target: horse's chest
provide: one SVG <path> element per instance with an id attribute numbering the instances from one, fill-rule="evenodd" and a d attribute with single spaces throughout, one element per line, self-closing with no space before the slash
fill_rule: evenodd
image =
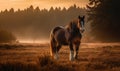
<path id="1" fill-rule="evenodd" d="M 72 41 L 73 43 L 77 43 L 80 42 L 81 37 L 77 36 L 79 37 L 74 37 Z"/>
<path id="2" fill-rule="evenodd" d="M 80 31 L 79 33 L 75 33 L 71 35 L 71 33 L 67 31 L 65 31 L 65 37 L 67 42 L 72 41 L 76 42 L 80 41 L 81 37 Z"/>

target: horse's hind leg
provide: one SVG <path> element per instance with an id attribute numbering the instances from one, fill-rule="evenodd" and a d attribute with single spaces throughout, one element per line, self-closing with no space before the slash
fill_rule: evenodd
<path id="1" fill-rule="evenodd" d="M 50 34 L 50 55 L 53 57 L 56 51 L 56 44 L 57 44 L 54 38 L 53 34 Z"/>
<path id="2" fill-rule="evenodd" d="M 80 43 L 81 42 L 77 42 L 76 44 L 75 42 L 75 51 L 74 58 L 77 59 L 78 58 L 78 54 Z"/>
<path id="3" fill-rule="evenodd" d="M 53 39 L 50 43 L 50 53 L 53 58 L 57 60 L 58 59 L 58 55 L 56 43 L 55 40 L 53 43 Z"/>
<path id="4" fill-rule="evenodd" d="M 57 47 L 57 51 L 58 53 L 61 47 L 61 45 L 58 45 Z"/>
<path id="5" fill-rule="evenodd" d="M 57 45 L 59 46 L 56 46 L 55 51 L 54 59 L 57 59 L 55 60 L 59 59 L 59 57 L 58 53 L 61 47 L 61 45 Z"/>

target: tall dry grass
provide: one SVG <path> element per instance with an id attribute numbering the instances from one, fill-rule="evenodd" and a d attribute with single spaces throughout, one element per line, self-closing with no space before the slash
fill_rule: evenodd
<path id="1" fill-rule="evenodd" d="M 36 64 L 31 63 L 31 64 L 24 63 L 18 62 L 6 62 L 0 63 L 0 71 L 74 71 L 74 68 L 72 66 L 68 65 L 68 66 L 60 64 L 59 62 L 55 61 L 49 56 L 45 56 L 47 55 L 40 57 L 38 57 L 38 61 L 36 61 Z"/>
<path id="2" fill-rule="evenodd" d="M 25 48 L 25 46 L 21 46 L 22 48 L 15 50 L 13 49 L 15 48 L 19 48 L 18 45 L 13 47 L 14 46 L 4 45 L 2 46 L 4 47 L 0 48 L 1 53 L 0 51 L 0 53 L 1 57 L 4 56 L 2 57 L 7 56 L 5 57 L 12 55 L 14 60 L 14 57 L 18 57 L 12 54 L 15 54 L 11 52 L 16 51 L 15 53 L 18 55 L 22 54 L 21 55 L 20 57 L 18 56 L 19 59 L 23 54 L 24 56 L 22 57 L 27 58 L 27 57 L 32 59 L 29 60 L 35 59 L 34 60 L 36 61 L 34 62 L 28 63 L 25 61 L 26 59 L 21 60 L 22 62 L 17 61 L 13 60 L 9 61 L 3 60 L 5 61 L 0 61 L 0 71 L 120 71 L 120 46 L 105 46 L 101 48 L 82 48 L 80 51 L 79 55 L 79 59 L 71 62 L 66 59 L 63 58 L 67 58 L 66 56 L 68 56 L 68 53 L 61 52 L 60 56 L 61 55 L 65 55 L 65 57 L 61 58 L 61 60 L 57 60 L 57 61 L 51 58 L 50 56 L 46 55 L 47 53 L 48 52 L 32 52 L 34 48 L 34 50 L 36 51 L 40 50 L 43 51 L 43 49 L 48 50 L 45 46 L 45 48 L 33 47 L 33 48 L 31 47 L 29 48 L 28 46 L 26 50 L 24 50 Z M 4 50 L 10 54 L 2 54 L 6 52 L 2 51 Z M 36 55 L 40 55 L 39 56 L 35 58 L 35 54 Z M 20 50 L 23 52 L 19 52 Z M 67 51 L 64 49 L 63 49 L 63 50 Z M 20 53 L 18 54 L 17 54 L 18 52 Z M 5 49 L 2 48 L 4 48 L 5 46 Z M 41 53 L 42 55 L 39 54 Z M 31 52 L 31 56 L 30 54 Z M 44 53 L 45 53 L 46 53 L 45 55 Z M 32 57 L 33 55 L 34 57 Z M 0 58 L 1 59 L 3 58 Z"/>

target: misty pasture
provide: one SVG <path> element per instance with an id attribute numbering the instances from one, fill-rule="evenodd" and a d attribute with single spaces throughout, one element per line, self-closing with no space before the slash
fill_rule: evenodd
<path id="1" fill-rule="evenodd" d="M 66 46 L 62 47 L 59 53 L 59 60 L 55 60 L 50 57 L 49 49 L 49 45 L 47 44 L 1 44 L 0 47 L 0 70 L 3 71 L 38 71 L 54 71 L 52 70 L 59 71 L 63 70 L 66 71 L 85 71 L 119 71 L 120 69 L 120 61 L 119 63 L 120 57 L 120 47 L 119 43 L 110 44 L 112 43 L 101 45 L 100 43 L 98 44 L 90 43 L 92 44 L 83 43 L 85 44 L 81 44 L 78 56 L 78 59 L 74 61 L 69 61 L 69 48 Z"/>
<path id="2" fill-rule="evenodd" d="M 19 9 L 17 10 L 13 8 L 2 10 L 0 12 L 0 71 L 120 71 L 120 22 L 119 18 L 120 14 L 119 8 L 120 10 L 120 3 L 114 0 L 89 0 L 87 5 L 84 7 L 77 6 L 78 3 L 76 3 L 68 7 L 60 7 L 50 6 L 50 9 L 43 8 L 42 10 L 40 6 L 34 7 L 34 5 L 30 5 L 29 7 L 23 9 Z M 84 33 L 78 32 L 80 33 L 82 37 L 80 46 L 78 54 L 78 59 L 71 61 L 69 59 L 70 54 L 70 50 L 69 46 L 64 46 L 60 49 L 59 54 L 59 59 L 57 60 L 53 59 L 50 55 L 50 33 L 53 28 L 57 26 L 62 26 L 64 27 L 76 18 L 78 20 L 79 15 L 85 17 L 84 23 L 85 23 L 84 29 L 85 29 Z M 19 2 L 20 0 L 19 1 L 13 0 L 9 0 L 15 2 Z M 77 20 L 77 24 L 81 24 Z M 82 0 L 80 1 L 80 4 L 82 4 Z M 64 0 L 65 2 L 69 4 L 68 2 Z M 70 0 L 71 3 L 74 0 Z M 2 5 L 0 6 L 5 5 L 0 3 L 0 4 Z M 25 0 L 26 2 L 29 0 Z M 53 3 L 54 1 L 51 0 Z M 85 0 L 86 3 L 87 0 Z M 46 0 L 44 1 L 47 2 Z M 65 6 L 67 5 L 66 3 Z"/>

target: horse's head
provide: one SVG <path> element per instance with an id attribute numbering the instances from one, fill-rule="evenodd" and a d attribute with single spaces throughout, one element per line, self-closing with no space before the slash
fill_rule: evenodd
<path id="1" fill-rule="evenodd" d="M 82 16 L 78 16 L 78 25 L 80 29 L 81 32 L 83 33 L 85 29 L 84 26 L 85 21 L 84 23 L 85 16 L 81 17 Z"/>

